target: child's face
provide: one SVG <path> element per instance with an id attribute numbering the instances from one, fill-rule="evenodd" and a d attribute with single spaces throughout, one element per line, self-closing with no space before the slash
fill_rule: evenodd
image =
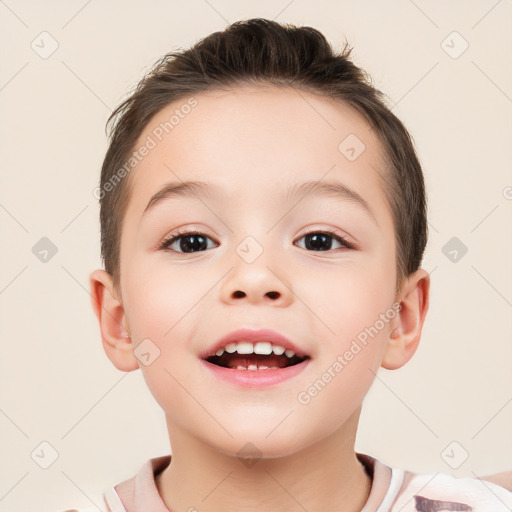
<path id="1" fill-rule="evenodd" d="M 398 318 L 395 309 L 396 252 L 393 222 L 378 173 L 383 167 L 379 143 L 363 119 L 349 109 L 315 95 L 290 90 L 249 88 L 196 94 L 197 105 L 181 118 L 160 142 L 153 131 L 172 116 L 187 100 L 175 103 L 159 112 L 140 137 L 138 147 L 146 143 L 148 135 L 158 143 L 132 172 L 134 186 L 123 224 L 121 251 L 122 322 L 129 331 L 136 350 L 140 341 L 152 364 L 145 366 L 132 355 L 134 369 L 139 366 L 151 391 L 165 412 L 170 431 L 184 432 L 226 453 L 235 453 L 250 441 L 264 454 L 275 456 L 289 454 L 337 431 L 354 434 L 362 401 L 383 361 Z M 239 328 L 271 329 L 287 337 L 311 357 L 302 371 L 293 377 L 275 385 L 248 387 L 217 378 L 197 356 L 225 335 Z M 190 181 L 203 181 L 218 189 L 220 195 L 176 197 L 160 200 L 144 213 L 152 196 L 166 184 Z M 365 200 L 367 207 L 347 196 L 313 192 L 287 198 L 288 189 L 306 182 L 342 184 Z M 178 230 L 195 230 L 208 238 L 178 240 L 165 250 L 156 247 Z M 331 230 L 345 238 L 352 248 L 321 234 Z M 126 366 L 114 350 L 109 355 L 117 367 Z M 375 331 L 362 342 L 364 330 L 373 326 Z"/>

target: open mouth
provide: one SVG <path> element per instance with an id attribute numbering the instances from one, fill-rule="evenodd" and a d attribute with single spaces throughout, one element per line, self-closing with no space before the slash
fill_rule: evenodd
<path id="1" fill-rule="evenodd" d="M 275 354 L 240 354 L 236 352 L 230 353 L 225 351 L 220 355 L 207 356 L 206 361 L 217 366 L 230 369 L 241 370 L 268 370 L 285 368 L 299 364 L 309 358 L 309 356 L 301 357 L 291 353 L 279 355 Z"/>

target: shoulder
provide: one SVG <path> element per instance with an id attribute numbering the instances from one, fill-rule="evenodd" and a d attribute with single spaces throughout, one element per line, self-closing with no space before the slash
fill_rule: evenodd
<path id="1" fill-rule="evenodd" d="M 482 512 L 509 512 L 512 508 L 512 492 L 498 483 L 497 475 L 492 475 L 493 481 L 483 478 L 457 477 L 443 473 L 430 473 L 426 474 L 404 471 L 402 485 L 391 510 L 415 511 L 421 511 L 425 512 L 443 510 Z"/>
<path id="2" fill-rule="evenodd" d="M 481 477 L 483 480 L 494 483 L 512 492 L 512 470 L 503 472 L 497 473 L 490 475 Z"/>
<path id="3" fill-rule="evenodd" d="M 171 458 L 170 454 L 158 457 L 152 458 L 143 463 L 135 475 L 113 486 L 103 488 L 100 495 L 90 497 L 92 502 L 91 506 L 70 508 L 52 512 L 127 512 L 127 510 L 139 510 L 141 501 L 143 501 L 148 510 L 151 509 L 166 510 L 157 489 L 155 482 L 155 475 L 169 465 Z"/>

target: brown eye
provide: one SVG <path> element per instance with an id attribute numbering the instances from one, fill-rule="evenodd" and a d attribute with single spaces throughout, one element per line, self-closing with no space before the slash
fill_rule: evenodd
<path id="1" fill-rule="evenodd" d="M 180 232 L 163 241 L 158 249 L 167 250 L 180 253 L 191 253 L 204 251 L 210 248 L 207 241 L 212 239 L 201 232 L 191 231 L 193 232 Z"/>
<path id="2" fill-rule="evenodd" d="M 305 239 L 305 244 L 304 248 L 308 250 L 325 252 L 333 249 L 332 246 L 333 240 L 341 245 L 341 247 L 349 248 L 353 248 L 351 244 L 345 240 L 342 236 L 336 234 L 330 231 L 319 231 L 307 233 L 299 239 Z"/>

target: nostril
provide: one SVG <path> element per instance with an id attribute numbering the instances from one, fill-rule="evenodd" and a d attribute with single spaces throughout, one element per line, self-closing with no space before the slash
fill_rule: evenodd
<path id="1" fill-rule="evenodd" d="M 272 292 L 267 292 L 267 294 L 266 295 L 272 299 L 280 298 L 279 297 L 280 293 L 275 291 L 270 291 Z M 241 298 L 245 296 L 246 295 L 245 292 L 238 290 L 234 292 L 233 293 L 233 297 L 237 298 Z"/>

